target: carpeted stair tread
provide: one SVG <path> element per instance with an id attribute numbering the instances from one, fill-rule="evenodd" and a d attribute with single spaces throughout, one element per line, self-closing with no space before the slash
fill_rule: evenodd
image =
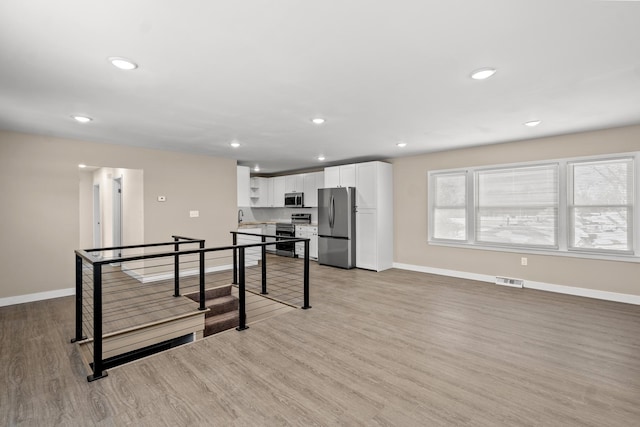
<path id="1" fill-rule="evenodd" d="M 233 311 L 209 317 L 208 316 L 205 320 L 204 337 L 230 329 L 238 326 L 239 322 L 238 311 Z"/>
<path id="2" fill-rule="evenodd" d="M 205 300 L 205 306 L 211 310 L 204 316 L 211 317 L 228 312 L 233 311 L 237 311 L 239 304 L 238 298 L 231 295 Z"/>
<path id="3" fill-rule="evenodd" d="M 205 301 L 217 298 L 231 295 L 231 285 L 225 285 L 227 286 L 216 287 L 218 288 L 205 289 Z M 199 292 L 191 293 L 184 295 L 196 302 L 200 302 L 200 296 Z"/>

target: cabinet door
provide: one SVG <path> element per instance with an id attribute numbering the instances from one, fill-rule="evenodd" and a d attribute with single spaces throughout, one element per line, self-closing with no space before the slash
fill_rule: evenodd
<path id="1" fill-rule="evenodd" d="M 334 188 L 340 186 L 340 166 L 335 166 L 333 167 L 328 167 L 324 169 L 324 188 Z"/>
<path id="2" fill-rule="evenodd" d="M 317 188 L 318 190 L 317 181 L 317 177 L 319 173 L 308 173 L 303 175 L 304 193 L 304 207 L 317 207 Z"/>
<path id="3" fill-rule="evenodd" d="M 304 188 L 303 174 L 297 174 L 295 175 L 289 175 L 285 176 L 285 193 L 302 192 Z"/>
<path id="4" fill-rule="evenodd" d="M 309 229 L 309 233 L 308 237 L 310 238 L 309 249 L 309 257 L 315 259 L 319 258 L 318 257 L 318 231 L 317 227 L 310 227 Z"/>
<path id="5" fill-rule="evenodd" d="M 261 258 L 261 247 L 252 247 L 245 249 L 245 265 L 256 265 Z M 257 236 L 241 235 L 237 235 L 237 243 L 240 245 L 245 244 L 249 244 L 261 242 L 261 237 Z M 236 231 L 244 232 L 245 233 L 262 234 L 262 228 L 240 228 Z"/>
<path id="6" fill-rule="evenodd" d="M 296 255 L 300 258 L 304 258 L 304 242 L 296 242 L 295 245 L 295 251 Z M 303 226 L 296 226 L 295 229 L 295 237 L 299 238 L 303 238 L 306 237 L 306 228 Z"/>
<path id="7" fill-rule="evenodd" d="M 275 177 L 273 183 L 273 191 L 274 195 L 273 204 L 274 207 L 284 207 L 285 182 L 285 177 Z"/>
<path id="8" fill-rule="evenodd" d="M 251 206 L 250 199 L 250 168 L 245 166 L 237 166 L 237 203 L 238 207 L 247 207 Z"/>
<path id="9" fill-rule="evenodd" d="M 274 179 L 272 178 L 266 178 L 265 181 L 266 194 L 264 207 L 273 207 L 274 205 Z"/>
<path id="10" fill-rule="evenodd" d="M 377 198 L 376 199 L 377 189 L 377 162 L 368 162 L 366 163 L 356 164 L 356 183 L 357 193 L 356 205 L 360 208 L 376 208 Z"/>
<path id="11" fill-rule="evenodd" d="M 276 234 L 276 225 L 274 224 L 266 224 L 265 234 L 275 236 Z M 275 243 L 274 245 L 270 245 L 266 246 L 266 251 L 271 252 L 275 253 L 276 249 Z M 267 237 L 265 242 L 274 242 L 276 241 L 275 237 Z"/>
<path id="12" fill-rule="evenodd" d="M 340 186 L 345 187 L 356 187 L 356 173 L 355 164 L 351 164 L 345 165 L 340 166 Z"/>
<path id="13" fill-rule="evenodd" d="M 270 194 L 271 180 L 267 178 L 259 178 L 260 189 L 259 202 L 259 207 L 270 207 L 272 202 L 270 199 Z"/>
<path id="14" fill-rule="evenodd" d="M 376 210 L 372 209 L 359 209 L 356 215 L 356 267 L 361 268 L 368 269 L 377 271 L 377 225 L 376 227 L 377 217 Z"/>

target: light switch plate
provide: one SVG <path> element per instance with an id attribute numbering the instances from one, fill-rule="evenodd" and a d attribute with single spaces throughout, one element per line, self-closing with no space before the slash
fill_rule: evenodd
<path id="1" fill-rule="evenodd" d="M 192 218 L 199 217 L 199 211 L 197 210 L 191 210 L 190 213 L 190 217 Z"/>
<path id="2" fill-rule="evenodd" d="M 165 202 L 166 200 L 166 196 L 158 196 L 157 199 L 158 202 Z"/>

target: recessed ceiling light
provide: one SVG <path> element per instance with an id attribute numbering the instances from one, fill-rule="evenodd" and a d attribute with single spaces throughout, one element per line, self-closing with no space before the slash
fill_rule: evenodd
<path id="1" fill-rule="evenodd" d="M 88 166 L 85 164 L 79 164 L 78 167 L 81 168 L 85 168 Z"/>
<path id="2" fill-rule="evenodd" d="M 325 156 L 324 155 L 320 155 L 316 158 L 320 161 L 324 161 L 325 160 Z"/>
<path id="3" fill-rule="evenodd" d="M 400 142 L 396 144 L 397 147 L 402 148 L 406 147 L 407 145 L 408 144 L 404 142 Z"/>
<path id="4" fill-rule="evenodd" d="M 93 119 L 89 117 L 85 116 L 73 115 L 75 116 L 72 116 L 77 122 L 82 123 L 88 123 L 92 121 Z"/>
<path id="5" fill-rule="evenodd" d="M 257 165 L 255 165 L 254 170 L 255 172 L 259 172 L 260 171 L 260 167 Z"/>
<path id="6" fill-rule="evenodd" d="M 230 145 L 231 147 L 236 148 L 240 147 L 240 142 L 236 140 L 235 140 L 230 143 Z"/>
<path id="7" fill-rule="evenodd" d="M 492 76 L 496 73 L 497 70 L 493 68 L 484 68 L 473 71 L 471 75 L 471 78 L 477 80 L 483 80 L 488 78 Z"/>
<path id="8" fill-rule="evenodd" d="M 317 117 L 318 118 L 313 118 L 311 121 L 315 124 L 319 125 L 325 123 L 325 119 Z"/>
<path id="9" fill-rule="evenodd" d="M 120 69 L 125 70 L 132 70 L 137 69 L 138 65 L 131 61 L 127 59 L 119 57 L 112 57 L 108 58 L 111 63 L 111 64 Z"/>
<path id="10" fill-rule="evenodd" d="M 542 122 L 539 120 L 534 120 L 526 122 L 525 121 L 524 125 L 529 127 L 533 127 L 537 126 Z"/>

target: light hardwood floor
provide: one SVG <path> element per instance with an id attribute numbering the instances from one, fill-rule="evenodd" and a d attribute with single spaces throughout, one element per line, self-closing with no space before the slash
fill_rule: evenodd
<path id="1" fill-rule="evenodd" d="M 342 270 L 311 264 L 311 310 L 296 310 L 253 324 L 246 332 L 233 330 L 113 369 L 106 378 L 89 384 L 76 346 L 68 343 L 73 334 L 73 297 L 0 308 L 0 425 L 143 426 L 231 425 L 248 426 L 295 425 L 437 426 L 442 425 L 507 426 L 640 426 L 640 307 L 398 270 L 377 273 L 360 270 Z"/>

